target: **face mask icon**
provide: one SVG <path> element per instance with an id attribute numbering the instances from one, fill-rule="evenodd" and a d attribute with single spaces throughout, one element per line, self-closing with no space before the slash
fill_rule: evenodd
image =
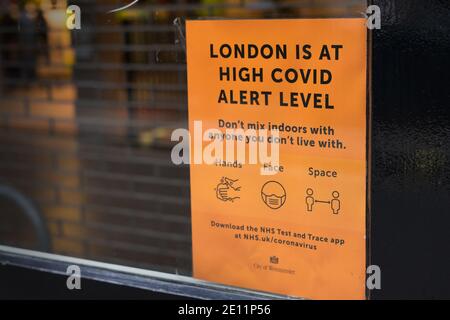
<path id="1" fill-rule="evenodd" d="M 286 192 L 283 186 L 279 183 L 275 181 L 269 181 L 262 186 L 261 192 L 262 200 L 269 208 L 274 209 L 278 209 L 282 207 L 286 201 Z"/>

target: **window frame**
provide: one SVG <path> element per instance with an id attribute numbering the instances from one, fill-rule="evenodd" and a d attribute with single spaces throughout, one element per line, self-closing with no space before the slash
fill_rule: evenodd
<path id="1" fill-rule="evenodd" d="M 232 287 L 196 279 L 192 277 L 178 275 L 108 263 L 48 253 L 0 245 L 0 264 L 26 268 L 54 274 L 65 275 L 69 265 L 76 265 L 80 267 L 82 279 L 86 279 L 141 289 L 147 290 L 151 292 L 173 295 L 188 298 L 203 300 L 262 300 L 297 299 L 296 298 Z"/>

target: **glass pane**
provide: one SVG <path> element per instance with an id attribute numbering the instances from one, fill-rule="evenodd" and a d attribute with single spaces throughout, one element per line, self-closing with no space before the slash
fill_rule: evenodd
<path id="1" fill-rule="evenodd" d="M 186 58 L 183 43 L 185 19 L 196 19 L 208 17 L 237 18 L 360 17 L 365 10 L 365 0 L 202 0 L 143 0 L 123 10 L 107 13 L 131 2 L 114 0 L 92 1 L 70 1 L 81 8 L 81 29 L 69 30 L 66 26 L 68 1 L 60 0 L 32 1 L 2 1 L 0 24 L 0 186 L 6 187 L 0 197 L 0 243 L 25 248 L 47 250 L 54 253 L 185 275 L 192 275 L 189 179 L 189 167 L 173 165 L 170 158 L 171 143 L 170 136 L 174 128 L 187 128 Z M 33 213 L 26 212 L 11 195 L 16 191 L 34 204 L 44 224 L 33 222 Z M 43 229 L 48 230 L 51 246 L 47 248 Z"/>

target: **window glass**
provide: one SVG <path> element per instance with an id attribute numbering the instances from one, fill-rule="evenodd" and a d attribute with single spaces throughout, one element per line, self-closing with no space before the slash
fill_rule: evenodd
<path id="1" fill-rule="evenodd" d="M 54 253 L 184 275 L 192 275 L 189 167 L 173 165 L 170 158 L 171 146 L 170 135 L 175 128 L 187 128 L 186 58 L 183 45 L 185 20 L 212 17 L 239 18 L 359 17 L 364 10 L 365 0 L 141 0 L 127 8 L 114 12 L 109 11 L 125 6 L 132 1 L 105 0 L 101 1 L 66 1 L 62 0 L 6 1 L 0 7 L 0 178 L 0 244 L 47 251 Z M 66 10 L 71 3 L 81 8 L 81 20 L 70 20 Z M 71 31 L 65 23 L 76 28 Z M 31 202 L 36 210 L 29 210 Z"/>

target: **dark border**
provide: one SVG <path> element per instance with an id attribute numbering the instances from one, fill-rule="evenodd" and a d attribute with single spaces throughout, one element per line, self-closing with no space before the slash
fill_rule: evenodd
<path id="1" fill-rule="evenodd" d="M 289 299 L 289 297 L 250 291 L 227 286 L 223 286 L 201 281 L 194 281 L 190 282 L 179 279 L 174 274 L 173 279 L 161 278 L 154 276 L 148 276 L 118 271 L 101 267 L 94 266 L 87 264 L 87 260 L 77 259 L 73 260 L 71 257 L 56 256 L 62 258 L 58 259 L 49 257 L 38 257 L 39 254 L 31 255 L 18 249 L 13 248 L 9 251 L 5 251 L 0 248 L 0 264 L 21 267 L 61 275 L 66 275 L 67 267 L 74 264 L 80 267 L 82 278 L 147 290 L 154 292 L 173 295 L 190 298 L 209 300 L 260 300 Z M 67 257 L 67 261 L 62 260 Z"/>

